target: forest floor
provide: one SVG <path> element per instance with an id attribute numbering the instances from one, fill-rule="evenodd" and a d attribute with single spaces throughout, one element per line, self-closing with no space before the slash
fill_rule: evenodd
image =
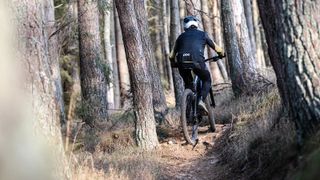
<path id="1" fill-rule="evenodd" d="M 281 112 L 280 98 L 277 91 L 273 90 L 265 94 L 251 97 L 243 97 L 233 100 L 231 92 L 225 91 L 215 96 L 217 105 L 215 109 L 216 132 L 212 133 L 208 131 L 209 126 L 204 126 L 199 129 L 199 142 L 195 147 L 188 145 L 184 139 L 179 118 L 171 117 L 176 124 L 172 126 L 162 125 L 157 125 L 157 133 L 160 144 L 154 151 L 146 152 L 141 150 L 135 146 L 133 116 L 132 112 L 115 117 L 103 131 L 91 133 L 90 128 L 79 134 L 78 141 L 75 146 L 80 145 L 77 155 L 77 161 L 74 173 L 76 179 L 157 179 L 250 179 L 274 179 L 275 175 L 281 179 L 285 179 L 287 171 L 293 168 L 287 165 L 295 161 L 296 153 L 294 146 L 294 127 Z M 173 106 L 172 100 L 167 103 Z M 82 150 L 89 149 L 89 153 Z"/>
<path id="2" fill-rule="evenodd" d="M 215 153 L 212 150 L 215 144 L 215 140 L 221 136 L 224 131 L 230 127 L 229 123 L 224 125 L 218 123 L 216 126 L 216 132 L 212 133 L 206 132 L 205 127 L 199 130 L 205 132 L 199 134 L 199 142 L 193 149 L 193 146 L 187 144 L 183 137 L 182 133 L 177 133 L 175 137 L 172 136 L 161 141 L 159 148 L 161 162 L 163 162 L 165 167 L 163 171 L 164 176 L 160 178 L 163 179 L 216 179 L 220 175 L 215 171 L 213 170 L 219 161 L 219 159 Z"/>

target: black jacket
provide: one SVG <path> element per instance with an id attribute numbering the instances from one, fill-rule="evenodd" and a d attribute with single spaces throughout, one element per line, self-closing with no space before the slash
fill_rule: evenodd
<path id="1" fill-rule="evenodd" d="M 213 41 L 211 40 L 206 32 L 201 31 L 194 28 L 189 28 L 177 38 L 173 51 L 173 55 L 180 54 L 188 53 L 192 54 L 193 58 L 193 62 L 194 61 L 200 62 L 204 60 L 204 51 L 205 45 L 209 45 L 211 48 L 215 49 L 215 45 Z"/>

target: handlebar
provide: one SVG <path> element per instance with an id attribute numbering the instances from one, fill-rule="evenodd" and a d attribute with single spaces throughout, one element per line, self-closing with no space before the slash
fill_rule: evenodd
<path id="1" fill-rule="evenodd" d="M 204 62 L 213 61 L 215 62 L 226 57 L 227 56 L 215 56 L 204 60 Z M 176 62 L 175 63 L 171 63 L 171 67 L 173 68 L 177 68 L 178 66 Z"/>
<path id="2" fill-rule="evenodd" d="M 215 62 L 225 57 L 226 56 L 215 56 L 207 59 L 205 59 L 205 62 L 207 62 L 211 60 Z"/>

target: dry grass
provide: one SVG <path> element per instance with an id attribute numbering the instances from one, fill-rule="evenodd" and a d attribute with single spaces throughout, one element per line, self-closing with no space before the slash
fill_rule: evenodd
<path id="1" fill-rule="evenodd" d="M 83 152 L 76 155 L 72 155 L 73 159 L 73 179 L 85 180 L 104 179 L 133 179 L 142 180 L 157 179 L 161 174 L 162 168 L 159 161 L 157 154 L 154 152 L 144 152 L 134 147 L 126 147 L 128 148 L 123 148 L 112 153 L 106 153 L 101 151 L 97 151 L 93 153 Z"/>
<path id="2" fill-rule="evenodd" d="M 134 128 L 132 112 L 128 112 L 120 114 L 115 114 L 109 122 L 102 124 L 100 124 L 93 128 L 89 126 L 85 125 L 81 128 L 74 144 L 73 152 L 70 156 L 73 166 L 73 179 L 79 180 L 90 179 L 88 180 L 99 179 L 143 179 L 157 179 L 161 171 L 160 163 L 156 152 L 143 152 L 136 147 L 134 140 Z M 77 133 L 73 133 L 74 136 Z"/>
<path id="3" fill-rule="evenodd" d="M 286 116 L 282 109 L 280 102 L 280 98 L 277 91 L 274 90 L 263 95 L 251 97 L 244 97 L 232 102 L 232 104 L 223 106 L 227 109 L 230 110 L 229 115 L 232 119 L 231 128 L 217 141 L 216 150 L 220 156 L 222 163 L 225 167 L 225 171 L 232 172 L 224 175 L 223 178 L 242 179 L 268 179 L 278 177 L 284 177 L 287 171 L 286 170 L 287 166 L 284 166 L 296 153 L 294 146 L 295 134 L 293 124 L 288 121 Z M 228 114 L 227 112 L 222 112 L 223 115 Z"/>
<path id="4" fill-rule="evenodd" d="M 291 163 L 297 154 L 294 147 L 295 135 L 293 125 L 288 121 L 285 112 L 282 112 L 282 108 L 280 102 L 280 98 L 277 91 L 274 90 L 270 92 L 262 95 L 250 97 L 243 97 L 236 100 L 232 98 L 232 93 L 225 91 L 216 96 L 217 107 L 216 110 L 216 119 L 221 122 L 230 123 L 230 128 L 215 142 L 215 152 L 217 152 L 221 161 L 214 170 L 220 179 L 259 179 L 282 178 L 286 177 L 289 167 L 285 163 Z M 79 136 L 77 143 L 84 145 L 75 152 L 74 160 L 74 168 L 73 179 L 161 179 L 165 173 L 168 162 L 164 162 L 164 158 L 160 155 L 165 153 L 163 149 L 152 152 L 144 152 L 140 150 L 135 146 L 133 132 L 134 128 L 131 114 L 128 112 L 127 114 L 115 115 L 111 121 L 99 127 L 100 130 L 92 130 L 85 126 Z M 171 131 L 165 126 L 158 126 L 158 133 L 160 142 L 172 137 L 179 137 L 179 130 Z M 181 154 L 181 150 L 176 153 Z"/>

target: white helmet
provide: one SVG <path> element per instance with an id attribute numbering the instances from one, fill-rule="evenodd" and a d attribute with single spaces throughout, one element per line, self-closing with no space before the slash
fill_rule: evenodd
<path id="1" fill-rule="evenodd" d="M 191 26 L 195 26 L 197 28 L 199 27 L 198 20 L 196 17 L 192 16 L 189 16 L 185 17 L 183 22 L 184 24 L 184 28 L 185 30 L 191 27 Z"/>

